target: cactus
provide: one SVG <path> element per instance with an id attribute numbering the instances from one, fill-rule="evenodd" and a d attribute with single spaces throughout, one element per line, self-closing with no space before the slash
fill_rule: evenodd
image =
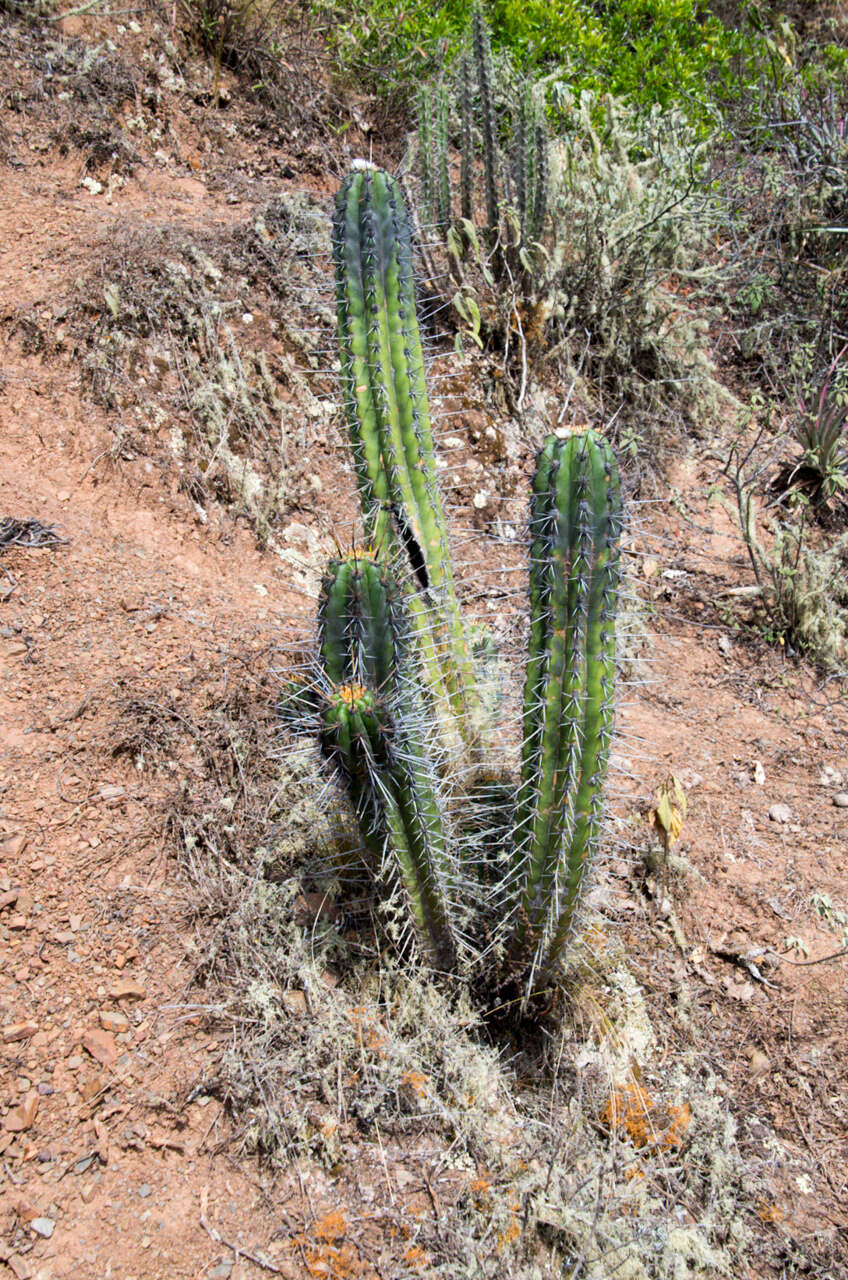
<path id="1" fill-rule="evenodd" d="M 614 622 L 619 576 L 620 499 L 617 467 L 610 447 L 591 432 L 564 441 L 549 436 L 537 459 L 531 512 L 530 639 L 524 695 L 522 769 L 515 821 L 515 875 L 509 889 L 517 898 L 515 926 L 510 948 L 514 964 L 530 970 L 530 989 L 545 981 L 557 961 L 573 923 L 586 871 L 598 841 L 604 781 L 613 722 Z"/>
<path id="2" fill-rule="evenodd" d="M 448 249 L 448 272 L 465 288 L 452 299 L 460 319 L 467 323 L 470 306 L 479 314 L 480 306 L 474 295 L 493 294 L 494 307 L 486 307 L 487 328 L 500 331 L 507 348 L 515 312 L 548 317 L 552 309 L 548 297 L 539 308 L 540 294 L 545 294 L 549 258 L 538 250 L 545 234 L 548 203 L 548 140 L 544 117 L 531 81 L 513 76 L 504 102 L 496 94 L 495 74 L 488 28 L 479 3 L 473 10 L 466 52 L 457 64 L 456 77 L 460 129 L 459 202 L 462 226 L 453 226 L 448 138 L 445 124 L 447 97 L 441 85 L 434 100 L 426 87 L 419 91 L 418 150 L 423 203 Z M 476 168 L 482 167 L 482 228 L 475 232 L 473 186 Z M 471 325 L 474 340 L 479 342 L 479 323 Z M 480 135 L 480 161 L 475 146 L 475 136 Z M 471 269 L 463 270 L 460 263 L 471 258 Z"/>
<path id="3" fill-rule="evenodd" d="M 372 550 L 332 561 L 323 583 L 319 616 L 319 678 L 288 695 L 293 717 L 312 716 L 324 753 L 336 763 L 354 802 L 372 874 L 404 902 L 404 917 L 429 965 L 462 974 L 490 996 L 521 989 L 521 1009 L 550 981 L 570 934 L 600 831 L 603 789 L 613 722 L 614 622 L 619 576 L 621 515 L 617 466 L 610 447 L 592 432 L 563 441 L 550 435 L 538 456 L 531 505 L 530 636 L 524 691 L 520 774 L 516 779 L 498 758 L 486 762 L 476 750 L 464 758 L 462 783 L 445 753 L 442 720 L 454 715 L 467 732 L 466 686 L 456 683 L 456 651 L 444 653 L 440 644 L 464 636 L 453 596 L 444 522 L 435 481 L 429 416 L 411 284 L 411 244 L 402 202 L 394 182 L 380 171 L 358 169 L 344 184 L 337 203 L 335 234 L 340 344 L 355 462 Z M 431 714 L 436 667 L 447 695 L 438 717 Z M 388 566 L 405 558 L 418 582 L 413 590 L 408 571 L 401 586 Z M 525 206 L 537 198 L 531 168 L 526 167 Z"/>
<path id="4" fill-rule="evenodd" d="M 460 98 L 461 142 L 461 173 L 460 184 L 461 188 L 460 201 L 461 217 L 469 222 L 473 220 L 473 115 L 470 59 L 466 56 L 462 59 L 461 68 Z"/>
<path id="5" fill-rule="evenodd" d="M 320 605 L 319 644 L 323 673 L 330 686 L 321 718 L 322 749 L 340 766 L 358 814 L 363 838 L 376 860 L 378 875 L 384 884 L 400 884 L 419 944 L 429 962 L 440 970 L 452 966 L 455 954 L 449 895 L 450 874 L 443 819 L 420 733 L 421 716 L 414 704 L 414 686 L 408 678 L 408 632 L 399 590 L 388 569 L 369 558 L 356 555 L 331 562 L 324 580 Z"/>
<path id="6" fill-rule="evenodd" d="M 406 209 L 397 183 L 381 170 L 360 167 L 347 178 L 337 197 L 333 233 L 333 251 L 336 270 L 339 343 L 348 423 L 366 532 L 371 544 L 388 552 L 395 548 L 404 553 L 420 589 L 408 601 L 413 623 L 424 656 L 427 682 L 434 700 L 447 702 L 463 740 L 471 741 L 476 731 L 473 722 L 473 675 L 455 593 L 446 528 L 437 480 L 423 355 L 415 308 L 411 236 Z"/>
<path id="7" fill-rule="evenodd" d="M 496 173 L 499 163 L 496 135 L 492 58 L 489 34 L 481 9 L 478 4 L 474 9 L 472 20 L 472 42 L 480 99 L 487 226 L 486 235 L 492 246 L 496 240 L 499 220 Z"/>

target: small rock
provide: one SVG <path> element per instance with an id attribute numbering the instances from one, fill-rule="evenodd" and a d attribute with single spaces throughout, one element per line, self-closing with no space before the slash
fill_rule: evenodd
<path id="1" fill-rule="evenodd" d="M 757 1078 L 766 1074 L 771 1069 L 771 1062 L 767 1055 L 760 1050 L 754 1049 L 750 1055 L 750 1070 L 752 1077 Z"/>
<path id="2" fill-rule="evenodd" d="M 50 1239 L 55 1228 L 55 1220 L 45 1217 L 40 1217 L 32 1220 L 31 1224 L 31 1229 L 40 1236 L 46 1239 Z"/>
<path id="3" fill-rule="evenodd" d="M 126 977 L 114 983 L 110 989 L 110 996 L 114 999 L 119 1000 L 123 999 L 140 1000 L 146 998 L 146 989 L 132 977 Z"/>
<path id="4" fill-rule="evenodd" d="M 151 1188 L 149 1184 L 143 1184 L 138 1190 L 138 1196 L 143 1199 L 148 1198 L 151 1194 Z"/>
<path id="5" fill-rule="evenodd" d="M 8 1025 L 3 1028 L 2 1037 L 5 1044 L 28 1039 L 35 1035 L 38 1030 L 38 1025 L 29 1019 L 28 1021 Z"/>
<path id="6" fill-rule="evenodd" d="M 718 641 L 718 646 L 721 652 L 725 656 L 729 656 L 733 651 L 733 645 L 730 639 L 726 635 L 722 635 Z"/>
<path id="7" fill-rule="evenodd" d="M 27 844 L 27 837 L 21 833 L 7 838 L 0 843 L 0 855 L 13 859 L 20 856 Z"/>
<path id="8" fill-rule="evenodd" d="M 848 808 L 848 792 L 838 792 L 833 798 L 833 803 L 836 807 L 843 808 Z"/>
<path id="9" fill-rule="evenodd" d="M 764 785 L 766 778 L 765 771 L 761 762 L 755 760 L 753 768 L 753 777 L 755 784 L 760 786 Z"/>
<path id="10" fill-rule="evenodd" d="M 116 1033 L 124 1031 L 129 1027 L 129 1021 L 125 1014 L 121 1012 L 101 1011 L 99 1015 L 100 1024 L 103 1030 Z"/>
<path id="11" fill-rule="evenodd" d="M 93 1058 L 103 1066 L 109 1066 L 115 1063 L 118 1057 L 118 1051 L 114 1036 L 111 1032 L 100 1029 L 92 1029 L 85 1033 L 82 1039 L 82 1045 Z"/>
<path id="12" fill-rule="evenodd" d="M 30 1090 L 22 1101 L 7 1114 L 4 1121 L 4 1127 L 9 1132 L 23 1132 L 31 1127 L 37 1114 L 39 1102 L 39 1096 L 36 1090 Z"/>
<path id="13" fill-rule="evenodd" d="M 790 822 L 792 815 L 792 810 L 785 804 L 780 803 L 772 805 L 767 814 L 771 820 L 777 823 L 784 824 Z"/>

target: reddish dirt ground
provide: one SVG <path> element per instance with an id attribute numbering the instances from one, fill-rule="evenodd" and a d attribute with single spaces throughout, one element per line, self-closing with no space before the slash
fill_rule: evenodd
<path id="1" fill-rule="evenodd" d="M 0 1273 L 49 1280 L 259 1276 L 251 1251 L 284 1275 L 336 1274 L 304 1249 L 303 1232 L 335 1239 L 325 1216 L 336 1206 L 323 1173 L 298 1167 L 279 1175 L 227 1149 L 231 1120 L 202 1087 L 214 1070 L 217 1032 L 191 1011 L 190 925 L 167 823 L 177 785 L 202 773 L 187 740 L 169 767 L 151 766 L 133 735 L 145 706 L 189 722 L 242 686 L 268 721 L 280 644 L 313 607 L 245 525 L 220 514 L 203 526 L 187 496 L 152 455 L 115 456 L 115 413 L 91 402 L 59 307 L 117 229 L 160 223 L 226 228 L 269 195 L 272 172 L 290 164 L 305 188 L 323 188 L 300 152 L 231 138 L 227 152 L 202 150 L 207 108 L 172 96 L 169 164 L 156 164 L 151 145 L 108 203 L 82 186 L 80 152 L 62 153 L 43 102 L 6 95 L 2 118 L 0 462 L 0 516 L 38 520 L 60 531 L 63 545 L 3 551 L 0 610 Z M 848 912 L 848 809 L 834 802 L 848 787 L 848 708 L 840 684 L 823 684 L 787 657 L 729 628 L 721 613 L 721 592 L 750 578 L 725 512 L 704 499 L 711 464 L 692 458 L 676 478 L 680 502 L 647 507 L 633 536 L 648 613 L 648 682 L 626 691 L 614 808 L 642 849 L 648 844 L 644 815 L 668 772 L 680 777 L 690 806 L 676 849 L 699 875 L 645 877 L 631 858 L 611 910 L 661 1030 L 685 982 L 703 1051 L 726 1085 L 735 1113 L 772 1128 L 797 1160 L 790 1180 L 775 1159 L 772 1201 L 760 1205 L 761 1263 L 752 1255 L 750 1275 L 779 1275 L 796 1247 L 824 1260 L 806 1275 L 848 1276 L 848 1150 L 846 957 L 818 962 L 841 949 L 843 933 L 822 904 Z M 405 1275 L 389 1237 L 378 1234 L 365 1274 Z M 332 511 L 309 512 L 307 501 L 296 518 L 326 532 Z M 73 31 L 91 43 L 109 29 L 79 18 Z M 328 491 L 348 482 L 327 474 L 336 464 L 330 447 L 320 462 Z M 26 317 L 39 319 L 51 341 L 34 345 Z M 13 90 L 34 74 L 27 64 L 7 72 Z"/>

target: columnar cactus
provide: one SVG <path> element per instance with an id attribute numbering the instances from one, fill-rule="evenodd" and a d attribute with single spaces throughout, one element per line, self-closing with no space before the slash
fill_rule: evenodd
<path id="1" fill-rule="evenodd" d="M 524 692 L 520 775 L 514 777 L 501 761 L 483 761 L 478 742 L 464 760 L 474 768 L 451 772 L 458 761 L 445 754 L 442 721 L 453 717 L 467 734 L 470 666 L 455 600 L 444 521 L 436 483 L 425 380 L 412 291 L 409 229 L 399 192 L 389 176 L 369 168 L 352 173 L 338 196 L 334 234 L 343 376 L 354 456 L 371 551 L 333 560 L 324 579 L 319 616 L 319 678 L 292 696 L 293 716 L 317 724 L 323 750 L 336 764 L 353 798 L 373 875 L 403 903 L 401 915 L 431 967 L 462 972 L 479 986 L 484 968 L 488 991 L 522 990 L 521 1007 L 550 982 L 570 933 L 600 830 L 603 788 L 613 723 L 614 622 L 619 580 L 621 513 L 617 467 L 610 447 L 595 434 L 546 441 L 537 459 L 531 508 L 530 637 Z M 525 209 L 535 197 L 532 167 L 523 168 Z M 408 568 L 400 585 L 388 566 L 405 558 Z M 439 679 L 446 697 L 434 717 L 433 691 Z"/>
<path id="2" fill-rule="evenodd" d="M 438 969 L 450 968 L 455 958 L 450 898 L 450 871 L 442 813 L 422 740 L 420 709 L 415 707 L 415 688 L 409 672 L 408 631 L 398 588 L 389 570 L 368 557 L 354 556 L 331 562 L 324 580 L 320 608 L 319 643 L 321 663 L 329 687 L 321 716 L 321 745 L 343 772 L 358 814 L 363 837 L 376 862 L 377 875 L 382 884 L 401 887 L 417 941 L 427 960 Z"/>
<path id="3" fill-rule="evenodd" d="M 367 166 L 351 173 L 337 196 L 333 232 L 333 252 L 336 271 L 338 328 L 346 411 L 366 533 L 372 545 L 389 552 L 393 547 L 405 554 L 420 590 L 408 602 L 415 630 L 425 654 L 426 675 L 432 696 L 446 700 L 463 740 L 474 737 L 472 709 L 473 676 L 455 594 L 446 527 L 437 480 L 423 355 L 415 308 L 411 235 L 403 198 L 396 182 L 383 171 Z"/>
<path id="4" fill-rule="evenodd" d="M 480 97 L 481 127 L 483 142 L 483 158 L 487 225 L 486 229 L 487 237 L 493 241 L 498 231 L 499 217 L 496 175 L 499 165 L 496 131 L 494 97 L 494 76 L 489 33 L 481 9 L 478 4 L 474 9 L 472 21 L 472 35 L 473 51 Z"/>
<path id="5" fill-rule="evenodd" d="M 602 439 L 590 432 L 564 440 L 549 436 L 537 459 L 531 512 L 530 641 L 524 695 L 522 769 L 515 823 L 515 877 L 508 891 L 516 896 L 515 925 L 511 946 L 513 961 L 530 969 L 531 988 L 549 975 L 571 930 L 586 871 L 598 841 L 604 783 L 613 723 L 614 622 L 619 580 L 621 516 L 618 471 L 612 451 Z"/>

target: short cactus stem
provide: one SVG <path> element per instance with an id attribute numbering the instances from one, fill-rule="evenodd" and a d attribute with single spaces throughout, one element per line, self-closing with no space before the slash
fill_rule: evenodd
<path id="1" fill-rule="evenodd" d="M 533 488 L 530 583 L 531 632 L 524 696 L 522 773 L 515 822 L 515 888 L 517 903 L 511 950 L 515 964 L 530 971 L 530 989 L 548 980 L 573 926 L 587 871 L 599 840 L 604 784 L 613 724 L 614 660 L 614 624 L 619 582 L 621 517 L 618 472 L 612 451 L 602 439 L 589 432 L 563 441 L 551 435 L 538 456 Z"/>
<path id="2" fill-rule="evenodd" d="M 451 966 L 455 955 L 449 893 L 450 876 L 443 819 L 422 739 L 421 716 L 409 676 L 408 633 L 396 583 L 386 568 L 370 559 L 353 556 L 332 562 L 324 579 L 319 624 L 319 644 L 322 666 L 330 685 L 321 717 L 321 741 L 325 753 L 339 765 L 357 812 L 363 839 L 375 861 L 379 880 L 401 887 L 418 944 L 429 963 L 442 970 Z"/>
<path id="3" fill-rule="evenodd" d="M 348 423 L 367 537 L 382 554 L 398 553 L 406 558 L 418 588 L 418 598 L 410 607 L 426 670 L 426 681 L 434 697 L 446 699 L 463 738 L 472 736 L 473 675 L 455 593 L 446 526 L 438 487 L 423 355 L 415 306 L 411 233 L 405 205 L 398 184 L 382 170 L 371 168 L 351 172 L 337 196 L 333 233 L 340 353 Z"/>

